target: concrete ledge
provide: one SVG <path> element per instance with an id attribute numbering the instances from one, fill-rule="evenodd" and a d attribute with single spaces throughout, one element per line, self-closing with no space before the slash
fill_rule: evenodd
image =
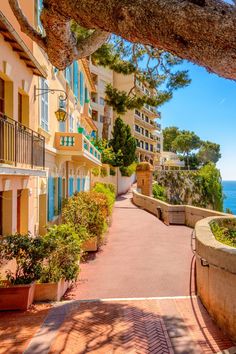
<path id="1" fill-rule="evenodd" d="M 210 225 L 213 220 L 221 219 L 218 217 L 209 217 L 197 223 L 195 228 L 196 234 L 196 276 L 198 293 L 203 303 L 212 317 L 213 317 L 219 326 L 232 337 L 232 339 L 236 340 L 236 248 L 225 245 L 216 240 L 211 230 Z"/>
<path id="2" fill-rule="evenodd" d="M 219 212 L 207 209 L 186 205 L 172 205 L 152 197 L 146 196 L 136 191 L 133 191 L 133 201 L 135 205 L 139 206 L 148 211 L 159 217 L 166 225 L 173 224 L 186 225 L 193 228 L 198 221 L 210 216 L 215 216 L 222 217 L 220 216 L 228 217 L 232 216 L 232 215 Z M 162 212 L 158 214 L 158 208 Z"/>

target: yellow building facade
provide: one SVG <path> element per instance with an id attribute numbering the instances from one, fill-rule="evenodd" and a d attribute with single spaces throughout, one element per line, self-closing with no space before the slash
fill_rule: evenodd
<path id="1" fill-rule="evenodd" d="M 137 157 L 139 161 L 147 161 L 151 163 L 154 167 L 159 165 L 160 159 L 160 154 L 162 150 L 162 141 L 161 126 L 160 122 L 161 116 L 159 112 L 155 108 L 145 104 L 143 108 L 139 110 L 137 109 L 128 111 L 122 118 L 130 127 L 132 133 L 136 139 L 137 143 Z M 155 92 L 137 80 L 133 74 L 126 76 L 122 74 L 114 73 L 114 79 L 113 83 L 115 88 L 128 93 L 133 88 L 135 95 L 148 95 L 150 96 L 155 95 Z"/>
<path id="2" fill-rule="evenodd" d="M 64 197 L 68 198 L 76 191 L 86 190 L 90 189 L 90 174 L 91 168 L 101 165 L 101 154 L 92 143 L 92 139 L 96 134 L 97 128 L 92 119 L 92 111 L 90 101 L 91 94 L 96 90 L 90 73 L 88 60 L 76 61 L 64 71 L 59 71 L 50 64 L 44 52 L 26 36 L 22 33 L 7 2 L 1 3 L 0 21 L 0 43 L 1 47 L 0 58 L 0 234 L 9 234 L 17 232 L 24 233 L 29 231 L 33 234 L 44 233 L 46 224 L 56 221 L 60 213 Z M 31 2 L 20 0 L 21 6 L 31 23 L 40 31 L 42 27 L 40 23 L 39 16 L 41 1 Z"/>

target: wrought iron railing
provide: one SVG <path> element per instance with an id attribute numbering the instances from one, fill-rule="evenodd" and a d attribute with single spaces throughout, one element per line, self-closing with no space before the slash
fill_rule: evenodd
<path id="1" fill-rule="evenodd" d="M 16 165 L 27 166 L 32 167 L 30 168 L 39 167 L 45 168 L 45 139 L 43 136 L 18 122 L 13 120 L 0 112 L 0 163 L 3 163 L 18 166 Z"/>

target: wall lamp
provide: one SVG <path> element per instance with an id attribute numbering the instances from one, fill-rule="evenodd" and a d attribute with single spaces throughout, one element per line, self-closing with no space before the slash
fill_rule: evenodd
<path id="1" fill-rule="evenodd" d="M 34 86 L 34 100 L 36 100 L 36 97 L 49 93 L 51 93 L 53 94 L 60 91 L 59 102 L 63 102 L 67 101 L 68 97 L 67 93 L 63 90 L 58 89 L 54 89 L 46 88 L 48 89 L 41 88 L 37 88 L 38 87 Z M 63 122 L 65 121 L 67 117 L 67 113 L 65 109 L 59 105 L 59 107 L 55 113 L 56 117 L 58 121 Z M 38 92 L 40 93 L 37 93 Z"/>

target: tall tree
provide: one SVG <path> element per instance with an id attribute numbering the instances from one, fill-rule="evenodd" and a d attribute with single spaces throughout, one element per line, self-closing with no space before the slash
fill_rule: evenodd
<path id="1" fill-rule="evenodd" d="M 172 98 L 173 92 L 178 89 L 187 86 L 191 81 L 188 76 L 188 72 L 184 70 L 176 70 L 175 67 L 183 62 L 182 60 L 168 53 L 146 46 L 138 44 L 131 44 L 119 37 L 113 36 L 109 42 L 103 45 L 91 56 L 92 62 L 96 65 L 100 65 L 108 68 L 122 75 L 133 75 L 133 87 L 127 92 L 116 89 L 111 84 L 107 85 L 105 93 L 106 93 L 103 124 L 103 139 L 108 139 L 108 130 L 111 119 L 109 115 L 109 110 L 107 106 L 111 106 L 116 113 L 120 116 L 126 113 L 127 110 L 134 109 L 141 109 L 145 103 L 155 107 L 160 106 Z M 137 82 L 142 83 L 149 89 L 149 94 L 137 94 L 136 88 Z M 81 30 L 83 36 L 85 30 L 79 26 L 74 26 L 75 34 L 79 37 Z"/>
<path id="2" fill-rule="evenodd" d="M 110 33 L 120 36 L 133 43 L 142 43 L 169 52 L 203 66 L 209 71 L 214 72 L 226 78 L 236 79 L 236 38 L 235 33 L 236 17 L 235 4 L 230 4 L 222 0 L 135 0 L 131 1 L 125 0 L 106 0 L 102 1 L 92 0 L 43 0 L 44 6 L 41 15 L 41 21 L 45 31 L 45 35 L 37 32 L 31 25 L 20 9 L 18 0 L 8 0 L 11 7 L 20 24 L 22 31 L 29 35 L 48 55 L 49 60 L 53 65 L 62 70 L 75 60 L 93 54 L 108 38 Z M 78 40 L 71 29 L 71 20 L 89 29 L 93 29 L 89 37 L 85 39 Z"/>
<path id="3" fill-rule="evenodd" d="M 173 142 L 180 133 L 181 133 L 178 127 L 172 126 L 171 127 L 167 127 L 162 131 L 163 135 L 163 150 L 166 151 L 171 151 L 176 152 L 176 151 L 172 145 Z"/>
<path id="4" fill-rule="evenodd" d="M 221 157 L 220 149 L 220 145 L 209 141 L 203 141 L 197 154 L 197 157 L 199 161 L 202 165 L 204 165 L 210 162 L 217 163 L 218 161 Z"/>
<path id="5" fill-rule="evenodd" d="M 136 157 L 135 153 L 136 151 L 136 141 L 134 137 L 133 137 L 131 133 L 130 126 L 125 124 L 122 119 L 118 117 L 115 122 L 113 130 L 112 135 L 113 136 L 109 143 L 109 144 L 112 148 L 114 152 L 116 157 L 113 164 L 115 166 L 122 166 L 126 167 L 130 165 L 135 161 Z"/>
<path id="6" fill-rule="evenodd" d="M 199 137 L 193 132 L 184 130 L 176 137 L 172 144 L 172 145 L 176 152 L 181 153 L 186 157 L 187 166 L 189 169 L 189 157 L 192 150 L 195 150 L 199 148 L 201 144 L 201 141 Z"/>

